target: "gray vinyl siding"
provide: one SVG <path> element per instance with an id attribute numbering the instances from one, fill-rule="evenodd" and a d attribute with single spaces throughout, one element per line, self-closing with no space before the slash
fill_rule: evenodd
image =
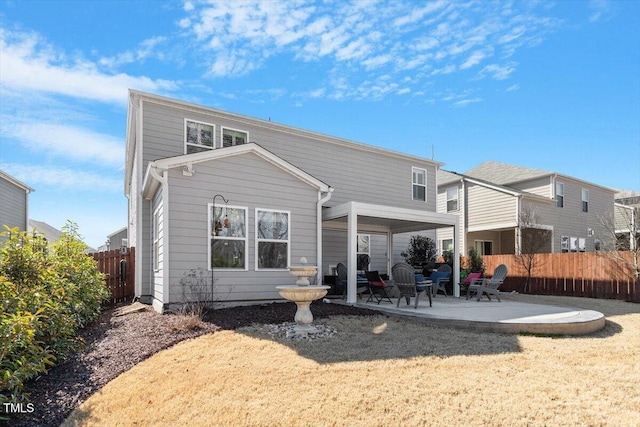
<path id="1" fill-rule="evenodd" d="M 594 241 L 607 233 L 603 226 L 599 216 L 613 216 L 614 198 L 614 192 L 582 182 L 565 179 L 561 181 L 564 185 L 564 207 L 558 208 L 555 203 L 539 203 L 534 206 L 542 224 L 553 226 L 553 252 L 561 252 L 561 240 L 562 236 L 585 238 L 586 251 L 594 251 Z M 589 212 L 582 212 L 581 189 L 589 189 Z M 593 230 L 593 236 L 588 235 L 589 228 Z"/>
<path id="2" fill-rule="evenodd" d="M 344 231 L 330 230 L 323 230 L 323 274 L 331 274 L 331 268 L 340 263 L 347 265 L 347 233 Z M 382 274 L 387 273 L 387 234 L 363 233 L 370 235 L 370 262 L 369 269 L 372 271 L 378 271 Z"/>
<path id="3" fill-rule="evenodd" d="M 165 300 L 164 289 L 164 280 L 165 268 L 164 255 L 165 253 L 164 238 L 165 231 L 164 220 L 163 201 L 161 196 L 163 192 L 159 191 L 154 201 L 152 208 L 152 217 L 151 221 L 153 221 L 153 216 L 157 211 L 159 219 L 158 226 L 158 270 L 153 269 L 153 234 L 151 237 L 151 264 L 152 266 L 154 298 L 165 304 L 170 301 Z"/>
<path id="4" fill-rule="evenodd" d="M 26 190 L 5 179 L 0 177 L 0 232 L 3 231 L 2 225 L 6 225 L 12 228 L 17 227 L 22 231 L 27 231 L 27 210 L 28 194 Z M 0 236 L 0 239 L 6 240 L 5 237 Z"/>
<path id="5" fill-rule="evenodd" d="M 468 183 L 467 188 L 467 193 L 469 210 L 468 219 L 468 229 L 473 230 L 496 228 L 509 226 L 514 227 L 517 225 L 517 198 L 512 195 L 478 185 Z M 467 242 L 469 246 L 473 242 Z"/>
<path id="6" fill-rule="evenodd" d="M 555 194 L 554 193 L 555 191 L 551 184 L 553 179 L 549 176 L 545 176 L 527 181 L 514 184 L 509 186 L 512 188 L 529 193 L 537 195 L 548 198 L 554 198 Z"/>
<path id="7" fill-rule="evenodd" d="M 248 237 L 245 250 L 248 270 L 233 271 L 214 269 L 216 299 L 238 301 L 280 298 L 275 286 L 295 283 L 295 278 L 287 271 L 256 271 L 255 254 L 255 208 L 290 211 L 290 263 L 297 266 L 301 257 L 306 257 L 310 265 L 317 264 L 316 211 L 318 195 L 317 190 L 302 182 L 288 173 L 252 154 L 244 154 L 236 156 L 197 164 L 192 177 L 183 176 L 180 169 L 170 169 L 169 174 L 169 229 L 170 237 L 169 278 L 170 302 L 182 302 L 183 290 L 180 284 L 181 277 L 192 269 L 201 269 L 208 271 L 208 246 L 210 242 L 208 234 L 208 206 L 215 194 L 220 194 L 229 200 L 229 206 L 247 207 L 246 233 Z M 218 197 L 216 203 L 224 203 Z"/>
<path id="8" fill-rule="evenodd" d="M 219 144 L 221 126 L 249 132 L 249 142 L 254 142 L 301 169 L 333 187 L 335 191 L 326 206 L 333 206 L 345 202 L 354 201 L 434 211 L 436 207 L 436 188 L 435 184 L 436 164 L 430 161 L 386 154 L 328 136 L 314 136 L 268 123 L 262 124 L 213 112 L 207 113 L 168 107 L 151 102 L 144 102 L 144 168 L 149 161 L 184 154 L 184 118 L 215 124 L 215 143 Z M 427 173 L 427 202 L 412 201 L 412 167 L 424 168 Z"/>

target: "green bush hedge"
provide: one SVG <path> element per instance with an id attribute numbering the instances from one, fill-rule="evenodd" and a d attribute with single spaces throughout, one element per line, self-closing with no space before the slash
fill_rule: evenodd
<path id="1" fill-rule="evenodd" d="M 103 274 L 98 271 L 96 262 L 86 254 L 87 247 L 82 241 L 75 224 L 68 222 L 63 229 L 63 235 L 57 242 L 50 244 L 40 235 L 6 228 L 2 234 L 10 238 L 0 246 L 0 404 L 7 402 L 18 403 L 26 401 L 28 396 L 23 395 L 23 385 L 25 381 L 43 373 L 57 361 L 62 360 L 81 343 L 77 331 L 99 316 L 102 301 L 110 295 L 106 287 Z"/>

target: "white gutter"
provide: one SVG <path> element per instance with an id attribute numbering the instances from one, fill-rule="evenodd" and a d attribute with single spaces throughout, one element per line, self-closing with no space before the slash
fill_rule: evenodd
<path id="1" fill-rule="evenodd" d="M 318 274 L 318 278 L 316 281 L 317 284 L 323 284 L 323 274 L 322 270 L 323 266 L 323 243 L 322 228 L 323 219 L 322 210 L 323 204 L 330 200 L 332 196 L 333 188 L 329 187 L 329 190 L 323 198 L 321 190 L 318 192 L 317 213 L 317 256 Z"/>

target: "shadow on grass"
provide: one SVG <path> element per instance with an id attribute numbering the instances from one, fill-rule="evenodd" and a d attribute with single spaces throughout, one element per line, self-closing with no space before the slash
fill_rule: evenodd
<path id="1" fill-rule="evenodd" d="M 444 358 L 460 356 L 477 356 L 521 352 L 517 334 L 481 333 L 426 324 L 379 314 L 367 316 L 339 315 L 328 318 L 317 318 L 313 323 L 326 325 L 336 331 L 332 337 L 309 340 L 288 338 L 278 335 L 269 335 L 269 329 L 262 325 L 255 325 L 237 329 L 237 332 L 255 338 L 275 341 L 294 349 L 299 355 L 322 364 L 403 359 L 422 357 L 433 357 Z"/>

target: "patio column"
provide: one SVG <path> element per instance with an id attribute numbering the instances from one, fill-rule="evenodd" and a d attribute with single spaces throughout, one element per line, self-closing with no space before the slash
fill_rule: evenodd
<path id="1" fill-rule="evenodd" d="M 458 248 L 459 243 L 461 240 L 460 217 L 456 216 L 453 235 L 454 235 L 453 243 L 454 247 L 453 256 L 453 287 L 454 297 L 459 298 L 460 296 L 460 252 Z"/>
<path id="2" fill-rule="evenodd" d="M 348 248 L 347 259 L 347 303 L 353 304 L 357 302 L 357 235 L 358 225 L 357 212 L 352 203 L 349 207 L 348 218 L 348 240 L 347 244 Z"/>

